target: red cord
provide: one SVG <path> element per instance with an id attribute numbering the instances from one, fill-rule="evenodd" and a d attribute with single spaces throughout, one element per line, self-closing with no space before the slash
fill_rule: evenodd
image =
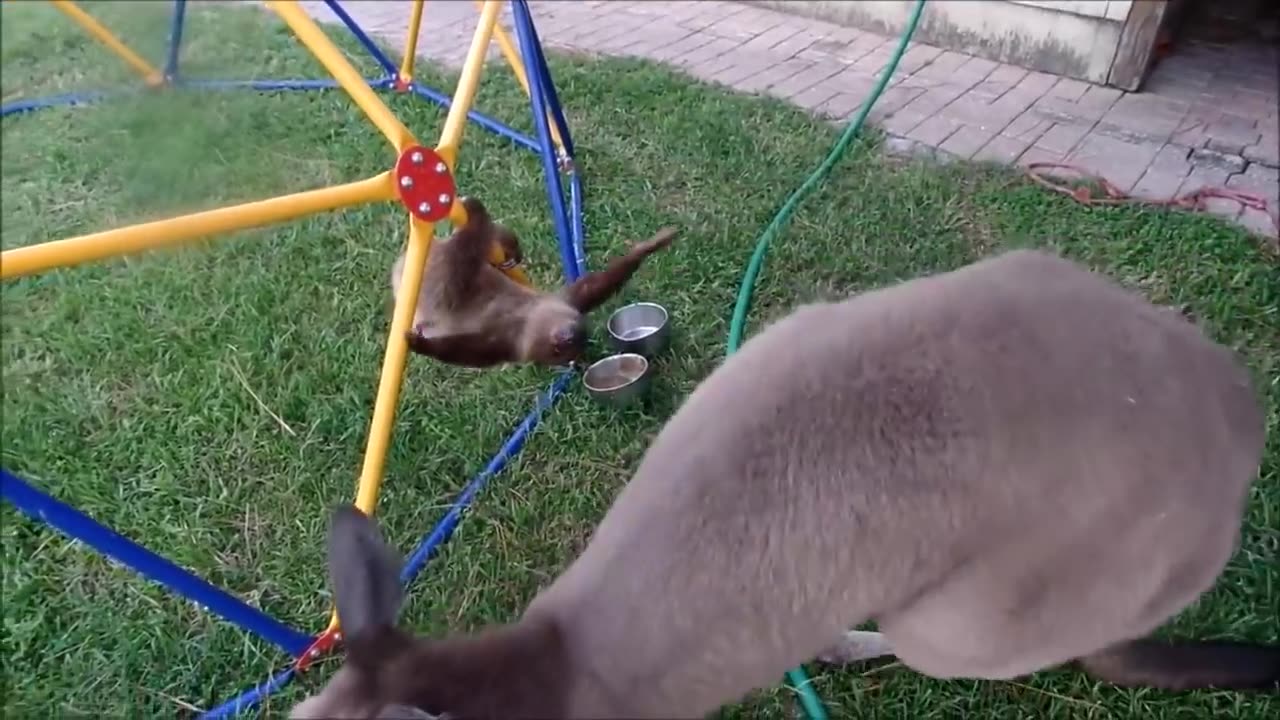
<path id="1" fill-rule="evenodd" d="M 1165 200 L 1146 200 L 1134 197 L 1123 191 L 1104 178 L 1091 174 L 1073 165 L 1047 162 L 1035 162 L 1027 165 L 1026 170 L 1031 180 L 1050 190 L 1063 194 L 1085 205 L 1117 205 L 1129 203 L 1166 207 L 1175 207 L 1190 210 L 1206 210 L 1205 200 L 1217 198 L 1235 201 L 1242 207 L 1261 211 L 1267 215 L 1276 229 L 1280 233 L 1280 214 L 1270 208 L 1266 198 L 1258 194 L 1221 187 L 1205 187 Z M 1101 189 L 1105 196 L 1097 197 L 1088 184 L 1079 184 L 1074 187 L 1052 181 L 1039 171 L 1048 167 L 1068 170 L 1080 176 L 1079 181 L 1092 182 Z"/>

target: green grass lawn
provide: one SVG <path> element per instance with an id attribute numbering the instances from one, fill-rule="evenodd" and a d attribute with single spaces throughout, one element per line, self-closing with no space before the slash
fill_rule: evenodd
<path id="1" fill-rule="evenodd" d="M 328 617 L 323 552 L 327 508 L 353 497 L 389 316 L 387 274 L 403 240 L 404 214 L 387 203 L 183 247 L 6 282 L 3 287 L 3 464 L 99 519 L 301 629 L 320 630 Z M 837 132 L 782 103 L 735 96 L 637 61 L 552 58 L 587 183 L 589 249 L 593 264 L 671 222 L 685 231 L 671 250 L 654 257 L 615 303 L 656 298 L 671 307 L 679 332 L 650 406 L 616 413 L 595 405 L 576 387 L 547 417 L 517 461 L 482 494 L 452 542 L 414 586 L 405 620 L 425 634 L 507 620 L 573 556 L 667 415 L 722 356 L 731 302 L 754 241 L 788 193 L 821 161 Z M 1129 208 L 1088 210 L 1001 170 L 964 165 L 937 167 L 881 160 L 870 140 L 854 148 L 772 248 L 752 315 L 753 328 L 797 305 L 957 266 L 1010 246 L 1052 246 L 1168 303 L 1188 303 L 1220 339 L 1242 350 L 1255 370 L 1269 410 L 1270 442 L 1239 552 L 1217 589 L 1175 622 L 1174 632 L 1276 641 L 1280 596 L 1280 269 L 1245 232 L 1212 218 Z M 53 110 L 3 121 L 3 246 L 9 248 L 172 214 L 370 176 L 391 166 L 388 147 L 342 93 L 237 94 L 148 93 L 90 108 Z M 5 716 L 171 716 L 220 702 L 283 663 L 280 653 L 6 507 L 2 511 Z M 466 480 L 481 468 L 553 375 L 531 367 L 476 373 L 411 359 L 380 512 L 389 537 L 405 551 L 434 523 Z M 1045 673 L 1018 683 L 935 682 L 893 666 L 858 672 L 811 668 L 817 688 L 837 718 L 1186 717 L 1275 717 L 1280 703 L 1222 693 L 1173 696 L 1101 687 L 1070 671 Z M 128 72 L 43 3 L 3 3 L 3 97 L 128 83 Z M 459 184 L 522 234 L 535 280 L 546 287 L 559 281 L 558 259 L 537 158 L 472 126 L 463 147 Z M 191 9 L 187 67 L 195 74 L 248 77 L 320 76 L 320 69 L 273 17 L 252 8 Z M 112 5 L 93 10 L 154 59 L 162 56 L 166 4 Z M 504 68 L 495 66 L 480 90 L 479 108 L 528 130 L 526 102 Z M 726 717 L 793 717 L 799 713 L 789 690 L 759 692 Z M 389 101 L 422 140 L 434 143 L 443 115 L 427 103 L 396 97 Z M 329 664 L 272 701 L 280 712 L 328 675 Z M 427 72 L 436 87 L 452 88 L 452 77 Z"/>

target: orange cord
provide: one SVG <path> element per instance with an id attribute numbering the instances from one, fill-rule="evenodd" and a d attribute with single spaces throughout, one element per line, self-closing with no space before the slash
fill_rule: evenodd
<path id="1" fill-rule="evenodd" d="M 1089 173 L 1073 165 L 1047 162 L 1037 162 L 1026 165 L 1026 172 L 1033 181 L 1049 190 L 1063 194 L 1084 205 L 1105 205 L 1140 204 L 1161 207 L 1174 207 L 1196 211 L 1206 210 L 1205 200 L 1217 198 L 1235 201 L 1244 208 L 1259 210 L 1266 214 L 1278 232 L 1280 232 L 1280 214 L 1270 208 L 1266 198 L 1258 194 L 1221 187 L 1203 187 L 1185 194 L 1165 200 L 1147 200 L 1135 197 L 1121 190 L 1106 179 Z M 1068 170 L 1080 176 L 1074 187 L 1051 180 L 1041 171 L 1050 168 Z M 1088 183 L 1093 183 L 1101 189 L 1103 196 L 1096 196 Z"/>

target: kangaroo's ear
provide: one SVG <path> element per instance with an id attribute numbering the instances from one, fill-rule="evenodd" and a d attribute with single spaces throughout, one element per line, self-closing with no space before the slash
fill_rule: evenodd
<path id="1" fill-rule="evenodd" d="M 403 595 L 399 579 L 400 558 L 386 543 L 376 523 L 354 506 L 344 505 L 336 508 L 331 515 L 328 542 L 328 568 L 336 607 L 344 636 L 349 638 L 371 628 L 395 626 Z"/>

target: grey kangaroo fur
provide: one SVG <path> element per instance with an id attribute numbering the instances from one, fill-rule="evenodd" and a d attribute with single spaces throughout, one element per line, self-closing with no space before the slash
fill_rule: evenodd
<path id="1" fill-rule="evenodd" d="M 935 678 L 1007 679 L 1074 662 L 1105 682 L 1161 688 L 1275 689 L 1280 680 L 1280 647 L 1225 643 L 1168 643 L 1149 636 L 1212 586 L 1236 548 L 1249 489 L 1260 467 L 1265 422 L 1248 373 L 1230 350 L 1208 339 L 1194 323 L 1066 260 L 1044 252 L 1014 251 L 949 272 L 798 310 L 758 334 L 699 385 L 665 426 L 577 559 L 511 624 L 436 640 L 418 639 L 396 626 L 397 564 L 374 523 L 350 506 L 334 512 L 329 567 L 347 642 L 347 662 L 322 692 L 296 706 L 293 717 L 422 717 L 443 713 L 452 718 L 696 718 L 777 682 L 787 669 L 820 656 L 839 661 L 893 652 L 905 666 Z M 845 632 L 872 619 L 884 634 Z"/>

